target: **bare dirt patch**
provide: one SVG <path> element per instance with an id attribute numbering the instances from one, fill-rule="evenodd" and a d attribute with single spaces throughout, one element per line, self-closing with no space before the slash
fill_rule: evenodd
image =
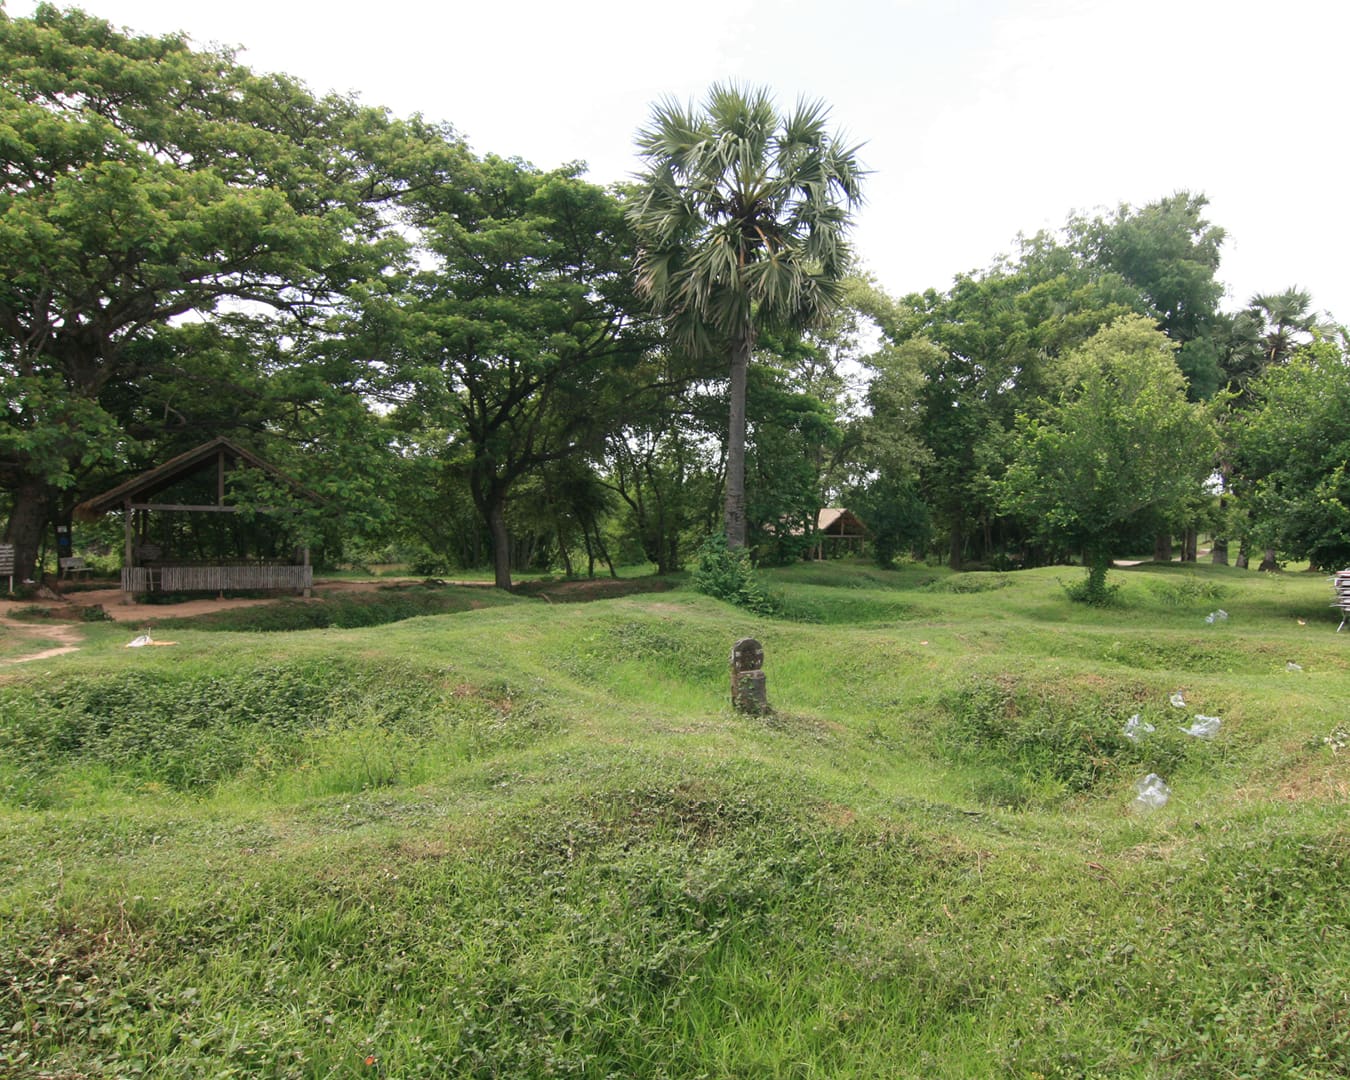
<path id="1" fill-rule="evenodd" d="M 23 605 L 5 601 L 0 603 L 0 634 L 32 643 L 32 649 L 7 658 L 0 658 L 0 666 L 4 666 L 47 659 L 75 651 L 80 647 L 82 637 L 77 626 L 63 622 L 43 622 L 35 623 L 19 621 L 8 616 L 11 612 Z"/>
<path id="2" fill-rule="evenodd" d="M 1350 754 L 1342 753 L 1334 756 L 1330 762 L 1319 761 L 1287 774 L 1273 793 L 1277 799 L 1294 802 L 1315 801 L 1337 803 L 1350 803 Z"/>

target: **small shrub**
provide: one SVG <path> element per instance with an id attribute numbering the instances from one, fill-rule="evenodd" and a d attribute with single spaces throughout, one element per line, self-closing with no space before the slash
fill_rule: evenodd
<path id="1" fill-rule="evenodd" d="M 26 605 L 13 611 L 11 617 L 17 620 L 23 621 L 47 619 L 52 616 L 52 608 L 40 605 Z"/>
<path id="2" fill-rule="evenodd" d="M 725 536 L 716 534 L 707 538 L 698 551 L 692 577 L 693 585 L 697 591 L 762 615 L 774 614 L 780 605 L 764 588 L 758 579 L 748 552 L 743 549 L 733 550 L 727 547 Z"/>
<path id="3" fill-rule="evenodd" d="M 1113 607 L 1120 606 L 1122 602 L 1119 594 L 1120 584 L 1104 585 L 1097 585 L 1090 574 L 1075 582 L 1066 582 L 1059 578 L 1058 583 L 1070 601 L 1097 607 Z"/>

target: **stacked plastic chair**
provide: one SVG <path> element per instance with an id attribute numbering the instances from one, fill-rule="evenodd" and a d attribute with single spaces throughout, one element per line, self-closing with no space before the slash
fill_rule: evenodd
<path id="1" fill-rule="evenodd" d="M 1342 612 L 1343 618 L 1337 629 L 1338 634 L 1350 617 L 1350 568 L 1336 573 L 1333 578 L 1333 585 L 1336 599 L 1333 605 Z"/>

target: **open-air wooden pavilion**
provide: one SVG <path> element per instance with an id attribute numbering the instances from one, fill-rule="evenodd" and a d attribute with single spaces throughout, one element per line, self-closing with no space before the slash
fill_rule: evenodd
<path id="1" fill-rule="evenodd" d="M 818 512 L 816 527 L 816 542 L 813 552 L 813 558 L 822 559 L 847 552 L 861 553 L 868 531 L 863 522 L 849 510 L 844 508 L 825 508 Z"/>
<path id="2" fill-rule="evenodd" d="M 259 552 L 203 552 L 203 545 L 185 542 L 183 529 L 155 528 L 156 519 L 171 515 L 236 515 L 247 509 L 260 517 L 286 513 L 272 508 L 244 507 L 231 502 L 227 474 L 238 468 L 254 468 L 302 498 L 320 505 L 322 498 L 253 453 L 222 437 L 209 441 L 76 506 L 74 513 L 77 520 L 93 521 L 111 512 L 121 511 L 124 524 L 124 559 L 120 583 L 126 600 L 139 593 L 244 590 L 291 590 L 308 595 L 313 583 L 308 546 L 296 546 L 285 560 Z"/>

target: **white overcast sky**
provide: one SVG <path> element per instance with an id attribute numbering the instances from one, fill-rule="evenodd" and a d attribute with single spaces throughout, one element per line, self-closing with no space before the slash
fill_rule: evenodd
<path id="1" fill-rule="evenodd" d="M 866 267 L 892 295 L 949 285 L 954 274 L 985 267 L 1021 233 L 1061 226 L 1071 212 L 1142 204 L 1183 189 L 1208 195 L 1210 220 L 1228 231 L 1219 277 L 1230 287 L 1226 306 L 1239 307 L 1253 294 L 1299 285 L 1312 293 L 1315 308 L 1350 322 L 1350 216 L 1347 212 L 1346 123 L 1350 92 L 1343 56 L 1350 33 L 1350 4 L 1337 0 L 687 0 L 659 5 L 633 0 L 547 0 L 353 3 L 348 0 L 86 0 L 76 6 L 140 32 L 185 31 L 197 43 L 237 46 L 253 68 L 289 72 L 317 91 L 355 92 L 367 103 L 450 122 L 477 152 L 523 157 L 542 167 L 583 159 L 597 183 L 623 179 L 634 173 L 633 136 L 661 96 L 698 100 L 719 79 L 769 86 L 784 109 L 802 95 L 829 103 L 835 125 L 858 143 L 870 175 L 853 238 Z M 8 0 L 10 16 L 29 15 L 35 3 Z"/>

